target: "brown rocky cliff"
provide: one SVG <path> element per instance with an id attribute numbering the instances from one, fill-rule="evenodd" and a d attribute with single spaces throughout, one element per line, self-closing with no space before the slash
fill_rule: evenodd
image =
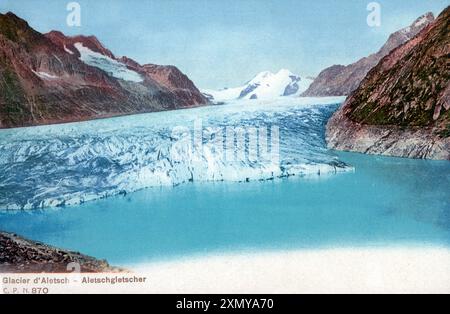
<path id="1" fill-rule="evenodd" d="M 26 22 L 12 13 L 0 14 L 0 128 L 17 127 L 87 120 L 128 114 L 141 113 L 205 105 L 207 101 L 193 84 L 187 89 L 166 88 L 164 81 L 160 83 L 149 76 L 142 82 L 131 82 L 118 79 L 98 68 L 87 64 L 79 59 L 80 56 L 73 43 L 79 42 L 93 51 L 115 59 L 114 55 L 93 36 L 85 36 L 67 37 L 58 31 L 44 35 L 32 29 Z M 142 68 L 137 72 L 144 73 Z"/>
<path id="2" fill-rule="evenodd" d="M 168 66 L 149 64 L 143 66 L 134 60 L 125 56 L 119 58 L 115 57 L 113 53 L 102 45 L 100 41 L 94 36 L 76 36 L 72 37 L 66 36 L 60 32 L 54 31 L 44 35 L 60 47 L 73 53 L 79 57 L 79 53 L 74 44 L 81 43 L 86 47 L 95 52 L 99 53 L 117 61 L 125 65 L 130 69 L 140 74 L 144 77 L 146 82 L 149 87 L 156 85 L 162 90 L 165 89 L 176 95 L 183 106 L 194 106 L 198 104 L 205 104 L 207 101 L 191 80 L 176 67 L 169 65 Z"/>
<path id="3" fill-rule="evenodd" d="M 122 93 L 119 84 L 100 70 L 88 66 L 55 45 L 41 34 L 35 31 L 23 20 L 11 13 L 4 15 L 0 14 L 0 127 L 9 127 L 69 121 L 91 116 L 96 110 L 95 106 L 91 108 L 85 104 L 98 100 L 99 106 L 103 106 L 102 101 L 109 102 L 123 100 L 126 95 Z M 38 73 L 45 73 L 50 76 L 46 78 L 40 77 Z"/>
<path id="4" fill-rule="evenodd" d="M 86 36 L 80 35 L 71 37 L 65 36 L 62 32 L 56 31 L 52 31 L 44 35 L 45 37 L 51 40 L 55 44 L 61 48 L 67 49 L 69 53 L 71 52 L 79 58 L 79 51 L 75 48 L 74 43 L 82 43 L 86 47 L 95 52 L 100 53 L 109 57 L 115 60 L 115 57 L 111 51 L 104 47 L 100 41 L 94 36 Z"/>
<path id="5" fill-rule="evenodd" d="M 379 51 L 352 64 L 346 66 L 340 65 L 334 65 L 322 71 L 309 87 L 301 96 L 343 96 L 350 95 L 359 85 L 369 71 L 384 57 L 394 49 L 416 36 L 419 32 L 433 21 L 434 17 L 432 13 L 428 13 L 420 17 L 409 26 L 390 35 L 387 41 Z"/>
<path id="6" fill-rule="evenodd" d="M 164 66 L 151 64 L 147 64 L 142 67 L 142 71 L 146 77 L 148 77 L 154 80 L 163 86 L 176 94 L 187 101 L 190 99 L 194 99 L 197 102 L 203 101 L 204 96 L 202 94 L 197 88 L 192 81 L 175 66 Z"/>
<path id="7" fill-rule="evenodd" d="M 348 98 L 343 106 L 329 121 L 327 127 L 327 139 L 330 148 L 396 156 L 417 158 L 450 159 L 450 25 L 450 6 L 434 21 L 424 29 L 414 38 L 395 49 L 370 71 L 358 88 Z"/>

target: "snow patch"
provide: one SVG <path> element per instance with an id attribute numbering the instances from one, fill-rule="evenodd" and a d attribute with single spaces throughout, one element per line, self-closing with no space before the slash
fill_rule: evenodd
<path id="1" fill-rule="evenodd" d="M 64 45 L 64 50 L 68 53 L 72 55 L 74 54 L 74 52 L 70 50 Z"/>
<path id="2" fill-rule="evenodd" d="M 49 80 L 58 79 L 58 76 L 53 75 L 45 72 L 40 71 L 36 71 L 32 70 L 33 73 L 42 79 Z"/>
<path id="3" fill-rule="evenodd" d="M 86 47 L 81 43 L 75 43 L 74 45 L 76 49 L 80 52 L 80 60 L 89 65 L 99 68 L 114 77 L 120 79 L 127 81 L 136 82 L 143 82 L 142 76 L 138 73 L 132 70 L 128 69 L 126 65 L 111 58 L 102 54 L 93 51 Z"/>
<path id="4" fill-rule="evenodd" d="M 426 16 L 421 17 L 419 20 L 418 19 L 414 25 L 416 27 L 422 26 L 423 25 L 428 22 L 428 20 Z"/>

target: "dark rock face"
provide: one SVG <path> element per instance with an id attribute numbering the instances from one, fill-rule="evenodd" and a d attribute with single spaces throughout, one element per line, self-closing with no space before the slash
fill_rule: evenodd
<path id="1" fill-rule="evenodd" d="M 118 59 L 93 36 L 85 36 L 67 37 L 63 34 L 55 31 L 44 35 L 34 30 L 23 20 L 11 13 L 0 14 L 0 128 L 18 127 L 85 120 L 129 114 L 140 113 L 205 105 L 208 101 L 187 77 L 174 67 L 158 66 L 141 66 L 136 62 L 125 57 Z M 90 50 L 122 63 L 128 68 L 137 72 L 144 78 L 142 82 L 125 81 L 114 77 L 99 68 L 87 64 L 80 60 L 80 53 L 73 44 L 81 43 Z"/>
<path id="2" fill-rule="evenodd" d="M 256 90 L 260 85 L 259 83 L 255 83 L 257 84 L 252 84 L 247 86 L 244 90 L 242 90 L 239 96 L 239 98 L 243 98 L 247 96 L 249 94 Z M 258 96 L 252 94 L 251 99 L 256 99 L 257 97 Z M 257 96 L 255 98 L 252 98 L 253 96 Z"/>
<path id="3" fill-rule="evenodd" d="M 439 159 L 450 159 L 450 70 L 449 66 L 450 56 L 450 7 L 448 7 L 436 20 L 411 40 L 394 50 L 372 69 L 356 91 L 352 93 L 343 106 L 329 121 L 327 127 L 327 140 L 330 148 L 403 157 Z"/>
<path id="4" fill-rule="evenodd" d="M 68 268 L 69 263 L 78 263 L 80 266 L 80 271 L 86 273 L 109 272 L 120 272 L 124 270 L 112 267 L 105 261 L 101 261 L 91 257 L 83 255 L 79 253 L 62 250 L 45 245 L 41 243 L 30 241 L 13 234 L 0 232 L 0 273 L 66 273 L 74 271 Z"/>
<path id="5" fill-rule="evenodd" d="M 299 88 L 300 88 L 298 84 L 301 80 L 301 78 L 296 76 L 290 76 L 290 78 L 292 81 L 292 83 L 287 86 L 286 86 L 283 96 L 287 96 L 292 95 L 298 92 Z"/>
<path id="6" fill-rule="evenodd" d="M 411 26 L 394 33 L 393 33 L 385 44 L 378 52 L 347 66 L 339 65 L 334 65 L 322 71 L 309 87 L 301 96 L 343 96 L 350 95 L 359 85 L 366 75 L 381 59 L 387 55 L 394 49 L 411 39 L 434 20 L 433 13 L 428 13 L 418 18 Z"/>

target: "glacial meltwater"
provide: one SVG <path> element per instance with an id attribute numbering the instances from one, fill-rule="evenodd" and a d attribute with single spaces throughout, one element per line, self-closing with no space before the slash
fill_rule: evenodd
<path id="1" fill-rule="evenodd" d="M 248 102 L 178 111 L 133 116 L 70 124 L 0 131 L 0 230 L 17 233 L 28 238 L 108 260 L 117 265 L 224 252 L 359 246 L 433 245 L 450 247 L 450 162 L 415 160 L 328 151 L 325 146 L 324 129 L 327 120 L 338 106 L 335 100 L 287 99 L 272 103 Z M 211 144 L 213 138 L 218 138 L 221 128 L 229 127 L 256 128 L 277 126 L 279 130 L 279 160 L 267 163 L 237 157 L 231 162 Z M 201 150 L 181 136 L 174 138 L 173 127 L 182 126 L 191 129 L 199 119 L 208 133 L 201 140 L 205 147 Z M 173 147 L 181 142 L 175 154 L 180 158 L 173 159 Z"/>

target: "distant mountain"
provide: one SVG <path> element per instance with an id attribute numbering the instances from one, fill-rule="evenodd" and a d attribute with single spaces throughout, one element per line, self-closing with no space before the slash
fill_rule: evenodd
<path id="1" fill-rule="evenodd" d="M 6 14 L 0 14 L 0 128 L 16 127 L 86 120 L 90 119 L 189 107 L 207 104 L 207 100 L 187 77 L 174 66 L 142 65 L 127 57 L 117 58 L 93 36 L 82 36 L 68 37 L 60 32 L 54 31 L 44 35 L 31 28 L 27 22 L 10 12 Z"/>
<path id="2" fill-rule="evenodd" d="M 307 89 L 312 80 L 311 79 L 303 78 L 285 69 L 283 69 L 274 74 L 274 73 L 268 71 L 262 72 L 257 75 L 251 80 L 244 85 L 239 87 L 225 89 L 217 91 L 213 90 L 203 90 L 204 94 L 215 101 L 224 101 L 236 99 L 251 99 L 270 100 L 282 96 L 297 96 Z"/>
<path id="3" fill-rule="evenodd" d="M 434 17 L 432 13 L 427 13 L 420 17 L 409 26 L 392 34 L 384 45 L 378 52 L 347 66 L 339 65 L 334 65 L 322 71 L 306 91 L 301 96 L 346 96 L 355 90 L 366 75 L 373 67 L 377 65 L 380 60 L 387 55 L 394 49 L 410 40 L 433 21 Z"/>
<path id="4" fill-rule="evenodd" d="M 449 67 L 450 45 L 450 7 L 447 7 L 434 22 L 430 24 L 411 40 L 394 50 L 372 69 L 357 89 L 347 99 L 344 105 L 328 122 L 326 136 L 330 148 L 355 151 L 366 153 L 416 158 L 450 159 L 450 71 Z"/>

